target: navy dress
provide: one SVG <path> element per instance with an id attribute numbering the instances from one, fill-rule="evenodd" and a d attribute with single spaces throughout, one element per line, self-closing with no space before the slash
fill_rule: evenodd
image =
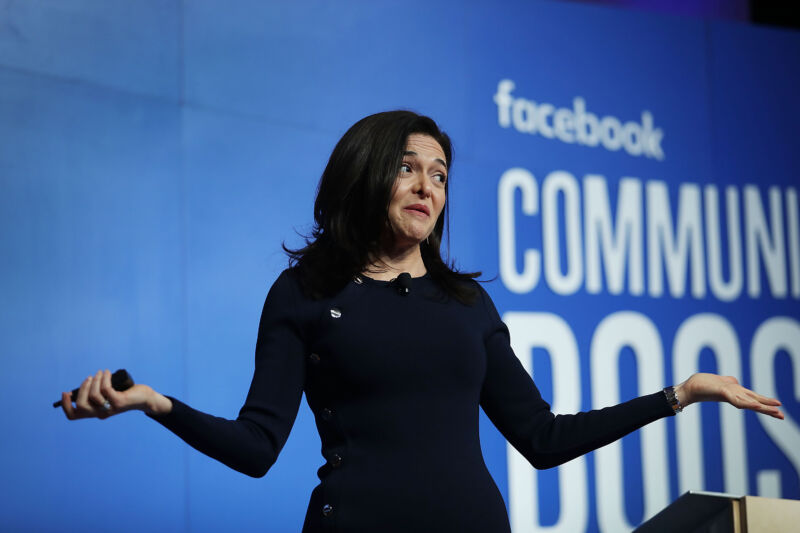
<path id="1" fill-rule="evenodd" d="M 613 441 L 650 422 L 673 413 L 661 391 L 606 409 L 571 415 L 554 415 L 511 349 L 508 332 L 486 292 L 476 284 L 480 296 L 471 307 L 443 295 L 429 276 L 412 279 L 410 293 L 401 296 L 392 283 L 358 277 L 332 299 L 314 300 L 304 297 L 294 270 L 284 271 L 270 290 L 263 309 L 256 348 L 256 366 L 248 397 L 236 420 L 228 420 L 201 413 L 174 399 L 171 414 L 154 418 L 198 450 L 245 474 L 262 477 L 275 461 L 294 423 L 303 391 L 314 414 L 326 463 L 318 471 L 320 482 L 311 495 L 303 532 L 359 533 L 424 531 L 476 533 L 510 532 L 505 504 L 485 465 L 479 441 L 479 405 L 509 442 L 538 469 L 555 466 Z"/>

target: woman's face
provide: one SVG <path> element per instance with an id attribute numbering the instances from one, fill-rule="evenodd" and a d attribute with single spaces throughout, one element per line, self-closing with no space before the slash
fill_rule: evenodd
<path id="1" fill-rule="evenodd" d="M 443 150 L 437 141 L 425 134 L 413 134 L 408 137 L 401 167 L 398 172 L 388 212 L 388 219 L 394 235 L 394 245 L 402 246 L 419 244 L 431 234 L 445 204 L 446 197 L 445 188 L 447 177 L 447 164 Z"/>

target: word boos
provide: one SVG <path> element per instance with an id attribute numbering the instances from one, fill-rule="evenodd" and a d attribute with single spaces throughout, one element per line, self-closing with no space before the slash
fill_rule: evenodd
<path id="1" fill-rule="evenodd" d="M 578 340 L 582 332 L 574 330 L 567 320 L 551 312 L 504 312 L 503 319 L 510 331 L 513 349 L 525 369 L 540 380 L 549 373 L 553 392 L 552 408 L 555 413 L 576 413 L 588 402 L 594 410 L 621 402 L 621 350 L 629 347 L 636 361 L 638 391 L 642 393 L 657 391 L 667 384 L 667 367 L 671 365 L 673 376 L 688 376 L 701 370 L 701 351 L 710 350 L 720 373 L 743 379 L 748 363 L 752 389 L 789 403 L 794 401 L 791 389 L 784 399 L 779 396 L 778 356 L 785 351 L 795 371 L 795 396 L 800 392 L 800 322 L 789 316 L 770 317 L 758 324 L 749 341 L 740 337 L 739 327 L 720 314 L 703 312 L 686 317 L 674 333 L 670 357 L 668 335 L 650 317 L 635 311 L 616 311 L 604 317 L 590 334 L 587 353 L 580 355 Z M 745 412 L 717 403 L 718 415 L 694 406 L 675 418 L 675 463 L 671 464 L 666 421 L 662 420 L 641 428 L 638 449 L 624 452 L 622 442 L 614 442 L 594 452 L 595 513 L 600 531 L 629 531 L 667 506 L 670 501 L 669 467 L 677 468 L 678 495 L 691 490 L 713 490 L 708 474 L 720 466 L 704 454 L 708 438 L 716 439 L 721 445 L 720 461 L 724 492 L 782 498 L 782 477 L 800 474 L 800 421 L 788 412 L 784 421 L 765 416 L 754 417 L 794 470 L 777 469 L 775 464 L 750 460 Z M 507 445 L 510 519 L 513 531 L 585 532 L 589 526 L 591 467 L 585 456 L 579 457 L 558 467 L 558 481 L 541 477 L 511 445 Z M 543 527 L 538 494 L 558 493 L 558 523 Z M 631 504 L 640 489 L 625 479 L 632 460 L 639 464 L 631 470 L 641 470 L 643 515 L 631 521 Z M 534 369 L 534 349 L 544 350 L 550 363 Z M 704 432 L 709 416 L 719 416 L 718 435 Z M 575 385 L 581 383 L 581 365 L 589 363 L 589 390 Z"/>
<path id="2" fill-rule="evenodd" d="M 616 151 L 622 148 L 632 156 L 644 156 L 661 161 L 665 157 L 661 144 L 664 134 L 660 128 L 655 128 L 652 114 L 646 110 L 641 113 L 641 123 L 629 121 L 623 124 L 619 119 L 613 116 L 598 117 L 594 114 L 586 110 L 586 103 L 582 97 L 574 97 L 573 108 L 558 108 L 548 103 L 539 103 L 520 97 L 511 97 L 511 92 L 515 87 L 515 82 L 504 78 L 499 83 L 494 99 L 498 110 L 498 124 L 505 129 L 512 125 L 519 132 L 533 135 L 537 134 L 550 139 L 556 138 L 566 143 L 573 143 L 593 147 L 600 145 L 611 151 Z"/>

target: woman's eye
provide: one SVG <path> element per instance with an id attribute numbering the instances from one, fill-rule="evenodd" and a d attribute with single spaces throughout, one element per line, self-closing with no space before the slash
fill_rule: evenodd
<path id="1" fill-rule="evenodd" d="M 445 175 L 441 174 L 436 174 L 434 177 L 438 182 L 442 184 L 446 183 L 447 178 Z"/>
<path id="2" fill-rule="evenodd" d="M 404 162 L 401 166 L 400 171 L 403 173 L 411 172 L 411 167 L 409 164 L 405 163 Z"/>

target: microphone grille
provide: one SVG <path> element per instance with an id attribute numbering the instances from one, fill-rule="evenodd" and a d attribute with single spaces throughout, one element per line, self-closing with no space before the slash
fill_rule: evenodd
<path id="1" fill-rule="evenodd" d="M 410 293 L 411 279 L 412 279 L 409 273 L 405 272 L 398 275 L 396 279 L 396 283 L 398 292 L 402 295 L 406 295 Z"/>

